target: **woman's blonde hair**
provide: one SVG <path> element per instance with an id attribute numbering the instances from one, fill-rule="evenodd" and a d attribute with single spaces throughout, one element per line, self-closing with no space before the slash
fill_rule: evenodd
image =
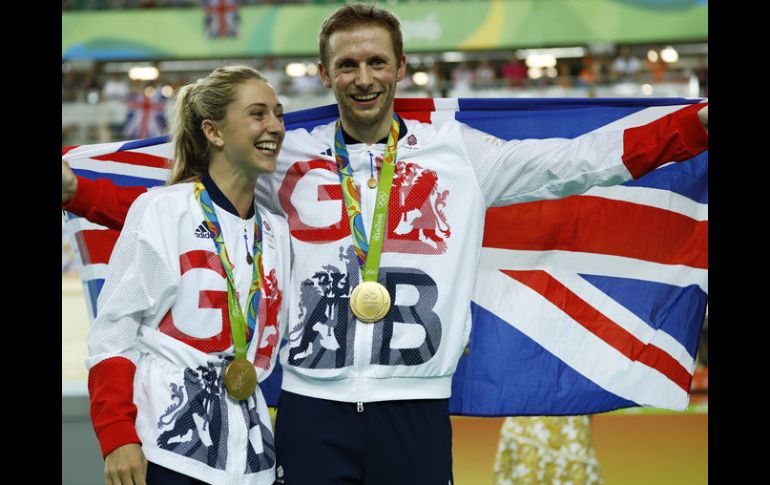
<path id="1" fill-rule="evenodd" d="M 174 116 L 171 123 L 171 131 L 174 154 L 168 185 L 191 180 L 200 177 L 206 172 L 209 162 L 207 153 L 209 142 L 202 129 L 202 121 L 208 119 L 217 122 L 225 118 L 228 105 L 234 101 L 236 88 L 242 83 L 252 79 L 266 81 L 265 77 L 251 67 L 243 65 L 219 67 L 209 75 L 181 88 L 176 99 Z"/>

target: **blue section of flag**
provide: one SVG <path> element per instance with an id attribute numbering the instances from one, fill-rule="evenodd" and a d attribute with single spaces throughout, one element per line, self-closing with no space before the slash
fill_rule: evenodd
<path id="1" fill-rule="evenodd" d="M 688 160 L 689 161 L 667 165 L 645 175 L 641 178 L 624 183 L 625 186 L 647 187 L 673 191 L 702 204 L 708 204 L 708 151 Z"/>
<path id="2" fill-rule="evenodd" d="M 656 106 L 675 106 L 694 103 L 700 99 L 673 98 L 544 98 L 458 98 L 458 104 L 460 112 L 469 111 L 483 111 L 487 112 L 502 111 L 526 111 L 535 112 L 539 115 L 546 111 L 582 108 L 624 108 L 641 109 Z"/>
<path id="3" fill-rule="evenodd" d="M 523 109 L 519 111 L 507 112 L 462 111 L 457 114 L 456 119 L 465 123 L 474 128 L 507 140 L 513 139 L 546 138 L 554 137 L 565 138 L 573 138 L 596 129 L 621 117 L 632 114 L 642 108 L 624 108 L 601 109 L 597 108 L 587 109 L 572 108 L 568 109 L 549 109 L 539 113 L 534 117 L 531 109 Z M 570 119 L 571 123 L 565 123 L 564 119 Z"/>
<path id="4" fill-rule="evenodd" d="M 539 139 L 552 137 L 573 138 L 601 127 L 624 117 L 652 106 L 666 106 L 688 104 L 695 101 L 678 98 L 653 98 L 649 99 L 621 98 L 576 99 L 572 98 L 537 99 L 498 99 L 494 98 L 478 99 L 466 99 L 462 98 L 458 100 L 460 110 L 454 118 L 477 129 L 506 140 L 534 138 Z"/>
<path id="5" fill-rule="evenodd" d="M 339 115 L 338 106 L 335 104 L 293 112 L 285 114 L 284 119 L 286 130 L 300 129 L 303 128 L 310 131 L 317 126 L 335 121 Z"/>
<path id="6" fill-rule="evenodd" d="M 87 289 L 88 297 L 90 306 L 89 309 L 91 319 L 95 318 L 95 313 L 97 309 L 97 300 L 101 290 L 105 281 L 104 279 L 96 279 L 94 280 L 88 280 L 84 281 Z"/>
<path id="7" fill-rule="evenodd" d="M 583 278 L 629 310 L 654 329 L 659 329 L 667 333 L 686 348 L 691 357 L 695 357 L 699 340 L 701 325 L 683 325 L 682 322 L 702 321 L 704 308 L 709 297 L 698 287 L 693 285 L 682 288 L 655 282 L 621 278 L 580 274 Z"/>
<path id="8" fill-rule="evenodd" d="M 634 406 L 638 404 L 617 396 L 603 389 L 567 365 L 508 323 L 473 302 L 471 308 L 473 323 L 468 354 L 461 358 L 452 383 L 452 395 L 449 403 L 450 413 L 477 416 L 501 416 L 510 415 L 513 409 L 517 415 L 563 415 L 593 413 Z"/>
<path id="9" fill-rule="evenodd" d="M 111 179 L 116 185 L 123 186 L 136 186 L 153 187 L 163 185 L 166 181 L 161 180 L 137 177 L 119 174 L 91 171 L 80 169 L 73 169 L 73 172 L 77 175 L 91 180 L 102 179 Z"/>
<path id="10" fill-rule="evenodd" d="M 162 135 L 160 136 L 130 141 L 123 144 L 117 151 L 125 151 L 140 148 L 157 145 L 169 142 L 171 139 L 170 135 Z"/>
<path id="11" fill-rule="evenodd" d="M 262 392 L 267 405 L 273 407 L 277 407 L 281 389 L 282 379 L 282 367 L 277 359 L 276 362 L 275 367 L 269 377 L 258 384 Z M 282 339 L 279 347 L 281 348 L 288 343 L 287 341 Z"/>

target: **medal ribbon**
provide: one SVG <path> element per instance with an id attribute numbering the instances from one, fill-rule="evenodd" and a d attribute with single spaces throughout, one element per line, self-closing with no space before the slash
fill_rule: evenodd
<path id="1" fill-rule="evenodd" d="M 374 210 L 371 238 L 368 243 L 361 214 L 360 197 L 353 180 L 348 153 L 342 131 L 341 120 L 337 120 L 335 132 L 335 156 L 345 205 L 355 249 L 359 265 L 362 269 L 362 278 L 364 282 L 371 281 L 377 282 L 382 245 L 385 235 L 385 229 L 387 222 L 387 212 L 395 166 L 400 125 L 398 116 L 394 113 L 386 146 Z"/>
<path id="2" fill-rule="evenodd" d="M 257 320 L 263 270 L 262 265 L 262 223 L 260 215 L 254 201 L 255 216 L 253 252 L 254 256 L 253 273 L 248 297 L 247 318 L 247 324 L 245 325 L 242 311 L 236 293 L 232 265 L 225 246 L 220 225 L 210 197 L 201 181 L 196 179 L 194 187 L 195 196 L 201 207 L 205 221 L 209 229 L 215 237 L 213 238 L 221 263 L 226 274 L 228 286 L 228 310 L 236 359 L 246 358 L 246 347 L 254 335 Z"/>

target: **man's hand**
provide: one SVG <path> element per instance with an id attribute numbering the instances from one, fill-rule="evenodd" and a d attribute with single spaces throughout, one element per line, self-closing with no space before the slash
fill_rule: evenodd
<path id="1" fill-rule="evenodd" d="M 131 443 L 117 448 L 105 457 L 105 466 L 104 471 L 105 485 L 146 485 L 147 461 L 138 443 Z"/>
<path id="2" fill-rule="evenodd" d="M 704 128 L 708 133 L 708 105 L 706 105 L 706 106 L 698 111 L 698 116 Z"/>
<path id="3" fill-rule="evenodd" d="M 62 204 L 66 203 L 73 197 L 77 189 L 77 178 L 67 162 L 62 159 Z"/>

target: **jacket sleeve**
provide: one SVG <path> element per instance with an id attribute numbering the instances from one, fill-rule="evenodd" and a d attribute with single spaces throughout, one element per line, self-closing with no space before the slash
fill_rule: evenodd
<path id="1" fill-rule="evenodd" d="M 85 218 L 92 222 L 120 231 L 124 224 L 129 207 L 138 196 L 147 191 L 147 187 L 139 186 L 116 186 L 110 179 L 100 179 L 92 180 L 77 176 L 78 184 L 76 193 L 68 203 L 62 205 L 62 210 L 68 211 Z"/>
<path id="2" fill-rule="evenodd" d="M 708 135 L 696 114 L 705 104 L 693 104 L 679 109 L 645 124 L 629 128 L 599 129 L 572 139 L 558 138 L 503 141 L 487 134 L 463 125 L 461 129 L 466 149 L 488 206 L 499 206 L 544 199 L 556 199 L 582 193 L 595 186 L 615 185 L 641 176 L 666 163 L 687 160 L 708 149 Z"/>
<path id="3" fill-rule="evenodd" d="M 172 271 L 162 255 L 142 233 L 149 230 L 159 230 L 154 223 L 147 223 L 146 206 L 140 198 L 128 214 L 126 225 L 117 242 L 111 258 L 104 285 L 98 299 L 98 311 L 88 334 L 88 347 L 89 355 L 87 361 L 91 418 L 103 455 L 107 455 L 117 447 L 130 443 L 141 443 L 134 427 L 137 411 L 133 401 L 134 391 L 134 375 L 138 358 L 137 337 L 144 318 L 164 310 L 172 300 L 176 290 Z"/>

